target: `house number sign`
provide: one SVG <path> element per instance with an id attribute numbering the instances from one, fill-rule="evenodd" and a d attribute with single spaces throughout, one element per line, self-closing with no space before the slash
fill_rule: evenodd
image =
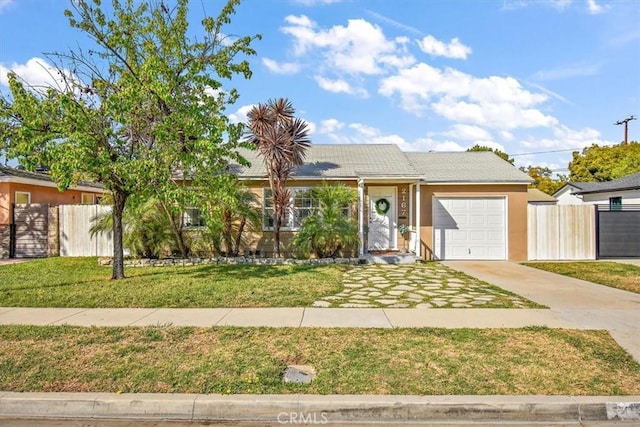
<path id="1" fill-rule="evenodd" d="M 407 189 L 403 188 L 401 191 L 400 206 L 400 210 L 399 219 L 406 219 L 407 217 Z"/>

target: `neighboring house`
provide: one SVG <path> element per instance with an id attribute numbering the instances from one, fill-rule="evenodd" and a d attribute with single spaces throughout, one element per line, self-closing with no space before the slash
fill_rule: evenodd
<path id="1" fill-rule="evenodd" d="M 528 205 L 555 205 L 559 203 L 557 198 L 546 193 L 536 188 L 528 188 Z"/>
<path id="2" fill-rule="evenodd" d="M 12 167 L 0 166 L 0 258 L 9 256 L 11 245 L 16 246 L 11 241 L 11 226 L 22 219 L 16 217 L 16 206 L 22 207 L 24 205 L 35 206 L 56 206 L 64 204 L 95 204 L 104 192 L 101 185 L 93 183 L 84 182 L 63 192 L 59 191 L 49 175 L 42 173 L 29 172 Z M 19 229 L 16 234 L 29 235 L 34 227 L 40 226 L 39 221 L 46 217 L 46 213 L 39 212 L 39 217 L 35 221 L 33 216 L 28 217 L 26 208 L 20 212 L 25 212 L 25 222 L 30 220 L 31 224 L 24 224 L 25 230 Z M 34 245 L 31 241 L 24 246 Z"/>
<path id="3" fill-rule="evenodd" d="M 327 181 L 345 184 L 358 192 L 357 217 L 361 243 L 357 253 L 361 256 L 368 252 L 397 250 L 403 247 L 402 237 L 398 232 L 399 224 L 406 224 L 412 231 L 410 249 L 424 259 L 505 260 L 521 261 L 527 259 L 527 186 L 531 181 L 530 177 L 491 152 L 403 152 L 394 144 L 381 144 L 353 145 L 312 145 L 308 151 L 305 162 L 288 182 L 292 197 L 290 212 L 282 229 L 282 238 L 285 248 L 302 220 L 313 208 L 308 189 Z M 262 232 L 253 234 L 251 245 L 266 254 L 273 252 L 273 207 L 270 200 L 270 191 L 263 160 L 256 152 L 242 151 L 242 155 L 252 164 L 248 167 L 234 165 L 232 169 L 260 198 L 263 208 Z"/>
<path id="4" fill-rule="evenodd" d="M 564 205 L 589 204 L 608 205 L 612 206 L 621 205 L 640 205 L 640 172 L 612 181 L 602 182 L 569 182 L 563 187 L 554 193 L 554 197 L 558 198 L 558 204 Z"/>

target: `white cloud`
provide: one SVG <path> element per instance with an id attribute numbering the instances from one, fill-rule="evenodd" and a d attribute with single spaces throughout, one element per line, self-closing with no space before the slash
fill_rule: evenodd
<path id="1" fill-rule="evenodd" d="M 8 79 L 7 75 L 11 70 L 20 77 L 27 84 L 35 88 L 52 87 L 64 90 L 67 86 L 65 79 L 61 76 L 66 75 L 69 82 L 77 78 L 67 70 L 59 70 L 44 59 L 36 57 L 33 57 L 24 64 L 13 63 L 8 68 L 0 63 L 0 84 L 8 86 Z"/>
<path id="2" fill-rule="evenodd" d="M 458 38 L 454 38 L 447 44 L 437 39 L 431 35 L 427 35 L 422 40 L 418 40 L 417 42 L 421 50 L 429 55 L 440 56 L 457 59 L 466 59 L 468 55 L 472 53 L 472 49 L 469 47 L 461 43 Z"/>
<path id="3" fill-rule="evenodd" d="M 307 124 L 308 132 L 311 135 L 317 132 L 317 126 L 314 122 L 303 119 L 306 123 Z"/>
<path id="4" fill-rule="evenodd" d="M 575 130 L 563 125 L 558 125 L 553 128 L 553 137 L 541 138 L 529 138 L 521 142 L 521 145 L 528 148 L 533 148 L 537 151 L 582 148 L 590 146 L 594 144 L 603 145 L 612 145 L 616 142 L 603 139 L 599 131 L 592 128 L 586 128 L 579 130 Z"/>
<path id="5" fill-rule="evenodd" d="M 228 117 L 230 122 L 235 124 L 240 123 L 247 123 L 248 121 L 247 115 L 256 104 L 246 105 L 242 106 L 234 113 L 229 114 Z"/>
<path id="6" fill-rule="evenodd" d="M 442 133 L 442 135 L 458 140 L 471 141 L 488 140 L 492 140 L 493 136 L 489 132 L 484 129 L 477 126 L 462 124 L 454 124 L 449 130 Z"/>
<path id="7" fill-rule="evenodd" d="M 354 88 L 346 81 L 341 79 L 333 80 L 320 76 L 316 76 L 315 79 L 319 86 L 323 89 L 330 92 L 337 93 L 357 94 L 357 95 L 365 97 L 369 95 L 366 90 L 359 88 Z"/>
<path id="8" fill-rule="evenodd" d="M 0 0 L 0 14 L 7 10 L 14 4 L 15 4 L 15 0 Z"/>
<path id="9" fill-rule="evenodd" d="M 317 24 L 304 15 L 300 16 L 289 15 L 284 19 L 289 25 L 281 28 L 282 32 L 291 35 L 294 40 L 294 55 L 298 56 L 307 55 L 312 48 L 318 49 L 323 56 L 325 67 L 332 70 L 352 74 L 376 75 L 384 72 L 384 66 L 405 66 L 412 63 L 416 60 L 406 52 L 405 39 L 391 40 L 387 39 L 380 28 L 362 19 L 351 19 L 346 26 L 337 25 L 327 29 L 317 28 Z"/>
<path id="10" fill-rule="evenodd" d="M 500 131 L 499 134 L 502 139 L 506 141 L 511 141 L 515 138 L 514 137 L 513 133 L 506 131 L 502 130 L 504 131 Z"/>
<path id="11" fill-rule="evenodd" d="M 343 128 L 344 127 L 344 123 L 332 118 L 333 119 L 327 119 L 320 122 L 319 133 L 324 134 L 333 133 Z"/>
<path id="12" fill-rule="evenodd" d="M 384 96 L 391 97 L 397 94 L 404 109 L 419 115 L 427 109 L 431 109 L 441 116 L 453 121 L 482 126 L 502 130 L 508 130 L 517 128 L 548 127 L 557 124 L 556 119 L 541 112 L 534 107 L 548 99 L 548 95 L 541 93 L 534 93 L 527 90 L 514 78 L 493 76 L 480 78 L 449 68 L 443 70 L 421 63 L 409 68 L 401 70 L 395 75 L 382 80 L 378 92 Z"/>
<path id="13" fill-rule="evenodd" d="M 586 0 L 588 11 L 591 14 L 599 14 L 604 12 L 604 8 L 601 5 L 597 4 L 596 0 Z"/>
<path id="14" fill-rule="evenodd" d="M 277 74 L 294 74 L 300 71 L 301 67 L 299 63 L 284 62 L 280 63 L 274 60 L 267 58 L 263 58 L 262 61 L 265 66 L 271 71 Z"/>
<path id="15" fill-rule="evenodd" d="M 520 128 L 551 127 L 558 124 L 558 120 L 555 117 L 547 115 L 536 109 L 530 108 L 522 108 L 511 103 L 471 103 L 464 101 L 453 102 L 447 99 L 444 99 L 432 105 L 434 111 L 440 115 L 452 121 L 471 123 L 495 129 L 504 130 L 510 130 Z"/>

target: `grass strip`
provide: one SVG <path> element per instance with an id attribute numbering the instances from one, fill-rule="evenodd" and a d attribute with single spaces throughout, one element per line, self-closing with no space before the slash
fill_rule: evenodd
<path id="1" fill-rule="evenodd" d="M 538 328 L 481 330 L 469 329 L 452 330 L 427 328 L 386 330 L 382 329 L 200 328 L 168 327 L 126 328 L 106 328 L 2 326 L 0 330 L 0 390 L 24 392 L 57 392 L 244 393 L 267 394 L 275 393 L 342 394 L 479 395 L 488 394 L 595 395 L 640 395 L 640 366 L 605 331 L 585 331 Z M 310 385 L 283 384 L 282 375 L 287 364 L 311 364 L 319 374 Z"/>
<path id="2" fill-rule="evenodd" d="M 524 265 L 574 278 L 600 284 L 619 289 L 636 293 L 640 293 L 640 267 L 634 265 L 615 262 L 599 261 L 595 262 L 591 261 L 585 262 L 533 262 L 525 263 Z"/>

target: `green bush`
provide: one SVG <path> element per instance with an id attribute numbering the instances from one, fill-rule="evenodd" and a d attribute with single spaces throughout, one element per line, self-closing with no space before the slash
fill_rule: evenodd
<path id="1" fill-rule="evenodd" d="M 319 258 L 335 258 L 342 253 L 354 251 L 359 241 L 357 222 L 355 221 L 352 207 L 357 201 L 357 192 L 341 184 L 335 185 L 330 185 L 325 182 L 321 187 L 311 189 L 311 197 L 315 208 L 310 215 L 303 220 L 299 231 L 294 238 L 293 243 L 299 257 L 307 257 L 312 254 Z"/>

